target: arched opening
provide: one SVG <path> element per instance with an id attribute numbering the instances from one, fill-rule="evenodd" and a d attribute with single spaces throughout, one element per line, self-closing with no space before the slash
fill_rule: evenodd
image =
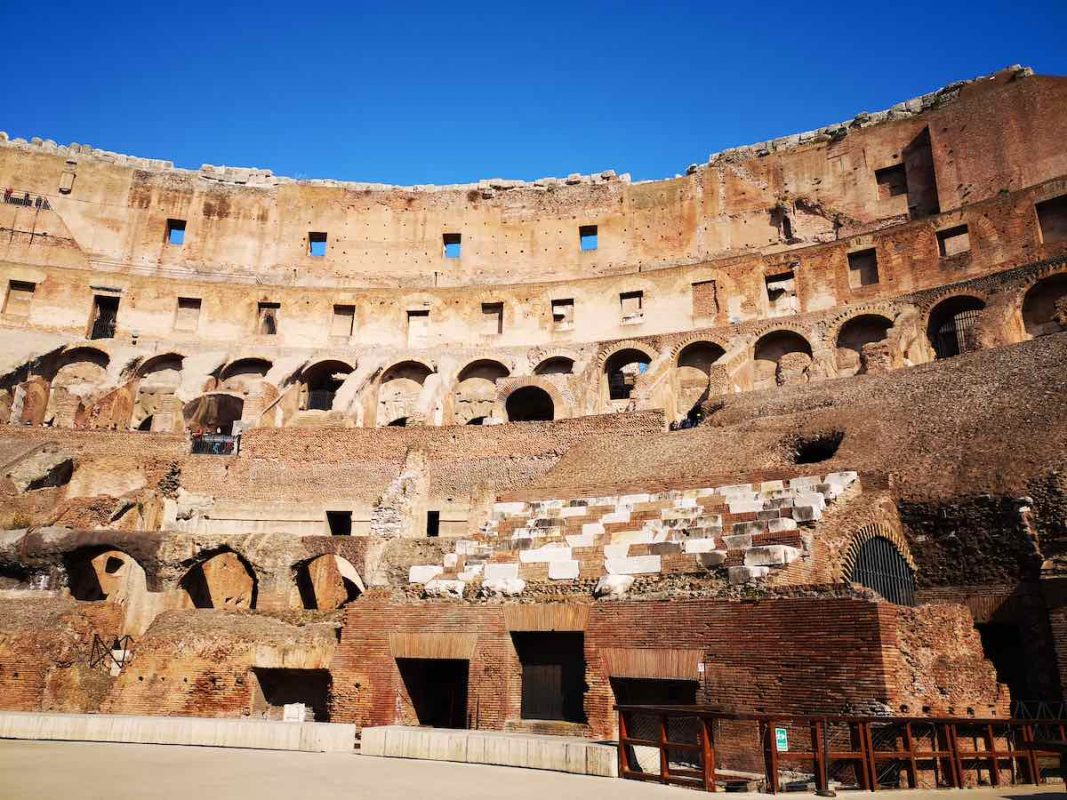
<path id="1" fill-rule="evenodd" d="M 176 414 L 180 402 L 175 398 L 182 380 L 183 356 L 171 353 L 155 357 L 145 362 L 138 371 L 137 389 L 131 421 L 131 426 L 139 430 L 150 430 L 154 415 L 167 413 Z"/>
<path id="2" fill-rule="evenodd" d="M 911 606 L 915 604 L 915 575 L 907 561 L 893 542 L 883 536 L 876 536 L 865 541 L 856 549 L 847 577 L 848 582 L 858 583 L 876 592 L 882 597 L 892 603 Z"/>
<path id="3" fill-rule="evenodd" d="M 534 370 L 534 375 L 569 375 L 573 373 L 575 363 L 573 359 L 563 356 L 554 356 L 544 360 L 537 365 Z"/>
<path id="4" fill-rule="evenodd" d="M 332 610 L 343 606 L 357 599 L 364 590 L 363 582 L 352 564 L 340 556 L 327 554 L 315 558 L 300 566 L 297 570 L 296 579 L 303 607 L 307 609 Z"/>
<path id="5" fill-rule="evenodd" d="M 85 401 L 101 389 L 105 382 L 107 369 L 110 360 L 107 354 L 94 348 L 83 347 L 70 350 L 62 355 L 50 382 L 45 419 L 60 427 L 73 426 L 79 409 Z"/>
<path id="6" fill-rule="evenodd" d="M 466 425 L 475 425 L 480 426 L 484 424 L 487 418 L 483 416 L 481 417 L 475 417 L 467 421 Z"/>
<path id="7" fill-rule="evenodd" d="M 1026 333 L 1031 337 L 1035 337 L 1067 331 L 1067 273 L 1060 273 L 1046 278 L 1037 282 L 1027 291 L 1022 303 L 1022 317 Z"/>
<path id="8" fill-rule="evenodd" d="M 675 395 L 678 409 L 685 412 L 687 418 L 693 417 L 702 402 L 708 399 L 712 392 L 712 368 L 725 354 L 723 348 L 713 343 L 701 341 L 689 344 L 679 352 L 676 362 L 674 378 Z"/>
<path id="9" fill-rule="evenodd" d="M 264 380 L 273 365 L 270 361 L 258 358 L 247 358 L 235 361 L 225 367 L 220 374 L 221 389 L 246 396 L 257 396 L 262 393 Z"/>
<path id="10" fill-rule="evenodd" d="M 841 326 L 836 340 L 836 361 L 839 372 L 844 375 L 861 374 L 868 371 L 868 365 L 873 357 L 872 348 L 865 351 L 865 347 L 885 341 L 893 322 L 882 315 L 868 314 L 854 317 Z"/>
<path id="11" fill-rule="evenodd" d="M 79 548 L 66 554 L 63 558 L 68 580 L 68 590 L 76 600 L 85 601 L 109 600 L 113 602 L 125 602 L 133 595 L 146 592 L 146 576 L 143 568 L 132 556 L 120 550 L 107 546 Z"/>
<path id="12" fill-rule="evenodd" d="M 186 592 L 193 606 L 197 608 L 255 609 L 259 583 L 250 565 L 238 554 L 229 550 L 222 550 L 191 567 L 179 584 Z"/>
<path id="13" fill-rule="evenodd" d="M 343 362 L 335 360 L 328 360 L 313 365 L 303 370 L 301 378 L 302 383 L 300 405 L 301 410 L 312 410 L 331 411 L 338 391 L 346 378 L 354 370 L 351 366 Z"/>
<path id="14" fill-rule="evenodd" d="M 400 417 L 387 423 L 386 427 L 408 427 L 408 417 Z"/>
<path id="15" fill-rule="evenodd" d="M 392 366 L 383 373 L 378 390 L 378 402 L 377 415 L 378 425 L 387 425 L 394 426 L 397 421 L 403 419 L 405 425 L 409 419 L 419 416 L 418 402 L 426 379 L 432 374 L 432 370 L 426 365 L 416 361 L 406 361 Z"/>
<path id="16" fill-rule="evenodd" d="M 610 400 L 630 400 L 638 376 L 645 373 L 651 361 L 651 357 L 643 351 L 633 348 L 627 348 L 613 354 L 605 361 L 604 372 L 607 382 L 608 396 Z"/>
<path id="17" fill-rule="evenodd" d="M 457 383 L 452 393 L 453 419 L 456 424 L 469 424 L 471 419 L 491 417 L 495 409 L 497 391 L 496 383 L 510 374 L 509 370 L 501 363 L 491 360 L 478 360 L 468 365 L 459 373 Z"/>
<path id="18" fill-rule="evenodd" d="M 932 309 L 929 318 L 927 332 L 929 341 L 935 352 L 937 359 L 949 358 L 979 349 L 980 345 L 977 336 L 978 323 L 981 311 L 985 308 L 985 303 L 978 298 L 970 296 L 958 296 L 946 299 Z"/>
<path id="19" fill-rule="evenodd" d="M 183 415 L 187 429 L 196 433 L 220 433 L 230 435 L 234 433 L 234 423 L 239 422 L 243 414 L 244 402 L 242 398 L 227 394 L 211 393 L 195 398 L 183 407 Z"/>
<path id="20" fill-rule="evenodd" d="M 540 387 L 532 386 L 525 386 L 517 389 L 508 396 L 505 406 L 509 422 L 550 421 L 554 420 L 554 403 L 549 393 Z"/>
<path id="21" fill-rule="evenodd" d="M 758 389 L 807 381 L 807 370 L 812 362 L 812 350 L 808 341 L 798 333 L 786 330 L 780 330 L 767 333 L 756 342 L 754 349 L 753 376 L 753 388 Z"/>

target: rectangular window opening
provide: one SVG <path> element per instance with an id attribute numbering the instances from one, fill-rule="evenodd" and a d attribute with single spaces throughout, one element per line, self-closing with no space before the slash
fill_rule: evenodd
<path id="1" fill-rule="evenodd" d="M 460 233 L 444 233 L 443 238 L 444 257 L 450 259 L 459 259 L 461 256 L 461 240 L 462 238 Z"/>
<path id="2" fill-rule="evenodd" d="M 497 335 L 502 333 L 503 327 L 503 303 L 482 303 L 481 307 L 482 317 L 482 333 L 486 335 Z"/>
<path id="3" fill-rule="evenodd" d="M 10 280 L 4 306 L 3 313 L 13 317 L 28 317 L 31 303 L 36 287 L 36 283 L 16 280 Z"/>
<path id="4" fill-rule="evenodd" d="M 92 318 L 90 329 L 90 339 L 114 338 L 117 324 L 117 313 L 119 306 L 119 297 L 104 295 L 95 295 L 94 300 Z"/>
<path id="5" fill-rule="evenodd" d="M 1049 244 L 1067 240 L 1067 194 L 1035 204 L 1041 235 L 1041 239 L 1044 244 Z"/>
<path id="6" fill-rule="evenodd" d="M 257 306 L 257 327 L 256 332 L 260 335 L 276 335 L 278 332 L 278 321 L 280 309 L 280 303 L 270 302 L 260 302 Z"/>
<path id="7" fill-rule="evenodd" d="M 181 247 L 184 243 L 186 228 L 186 221 L 177 219 L 168 219 L 166 227 L 166 240 L 168 244 Z"/>
<path id="8" fill-rule="evenodd" d="M 908 191 L 906 167 L 902 163 L 874 171 L 880 200 L 884 200 L 901 195 L 906 195 Z"/>
<path id="9" fill-rule="evenodd" d="M 876 250 L 872 248 L 848 254 L 849 284 L 851 288 L 858 288 L 879 283 L 879 277 Z"/>
<path id="10" fill-rule="evenodd" d="M 585 225 L 579 227 L 580 247 L 582 251 L 592 251 L 598 249 L 598 225 Z"/>
<path id="11" fill-rule="evenodd" d="M 623 323 L 630 322 L 635 322 L 641 320 L 643 316 L 643 291 L 628 292 L 620 293 L 620 304 L 622 319 Z"/>
<path id="12" fill-rule="evenodd" d="M 350 536 L 352 533 L 352 511 L 331 511 L 327 510 L 326 515 L 330 535 L 335 536 Z"/>
<path id="13" fill-rule="evenodd" d="M 427 537 L 434 538 L 438 537 L 440 532 L 440 511 L 436 510 L 427 510 L 426 529 L 426 533 Z"/>
<path id="14" fill-rule="evenodd" d="M 715 280 L 710 280 L 692 283 L 692 313 L 695 318 L 714 318 L 718 313 L 717 290 Z"/>
<path id="15" fill-rule="evenodd" d="M 354 305 L 342 304 L 335 304 L 333 307 L 333 314 L 330 335 L 336 337 L 349 337 L 353 334 L 354 328 L 354 319 L 355 309 Z"/>
<path id="16" fill-rule="evenodd" d="M 967 225 L 962 225 L 937 232 L 937 237 L 939 253 L 942 258 L 947 258 L 970 252 L 969 230 Z"/>
<path id="17" fill-rule="evenodd" d="M 574 302 L 572 298 L 566 299 L 551 300 L 552 317 L 554 329 L 559 330 L 568 330 L 573 327 L 574 319 Z"/>
<path id="18" fill-rule="evenodd" d="M 195 332 L 198 327 L 198 321 L 201 309 L 202 302 L 200 298 L 178 297 L 174 326 L 174 330 L 180 332 Z"/>
<path id="19" fill-rule="evenodd" d="M 765 276 L 765 287 L 771 316 L 780 316 L 799 313 L 799 302 L 797 297 L 795 271 L 791 269 L 786 271 Z"/>
<path id="20" fill-rule="evenodd" d="M 308 241 L 309 247 L 308 254 L 313 257 L 325 257 L 327 250 L 327 232 L 308 232 Z"/>

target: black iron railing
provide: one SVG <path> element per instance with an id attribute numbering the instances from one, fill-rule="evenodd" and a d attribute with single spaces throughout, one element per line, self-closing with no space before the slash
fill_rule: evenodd
<path id="1" fill-rule="evenodd" d="M 191 454 L 218 455 L 226 456 L 239 454 L 241 434 L 234 435 L 224 434 L 194 434 L 191 443 Z"/>

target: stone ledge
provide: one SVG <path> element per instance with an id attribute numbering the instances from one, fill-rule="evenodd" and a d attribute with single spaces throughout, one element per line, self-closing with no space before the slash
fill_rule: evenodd
<path id="1" fill-rule="evenodd" d="M 617 749 L 613 743 L 601 743 L 570 737 L 505 732 L 387 726 L 362 728 L 360 755 L 448 761 L 539 769 L 605 777 L 617 777 Z"/>

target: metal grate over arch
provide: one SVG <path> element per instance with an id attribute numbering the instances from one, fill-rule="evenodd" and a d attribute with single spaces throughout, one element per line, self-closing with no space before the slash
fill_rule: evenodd
<path id="1" fill-rule="evenodd" d="M 915 604 L 915 575 L 907 561 L 896 546 L 887 538 L 875 536 L 862 543 L 857 550 L 847 579 L 871 589 L 892 603 L 911 606 Z"/>

